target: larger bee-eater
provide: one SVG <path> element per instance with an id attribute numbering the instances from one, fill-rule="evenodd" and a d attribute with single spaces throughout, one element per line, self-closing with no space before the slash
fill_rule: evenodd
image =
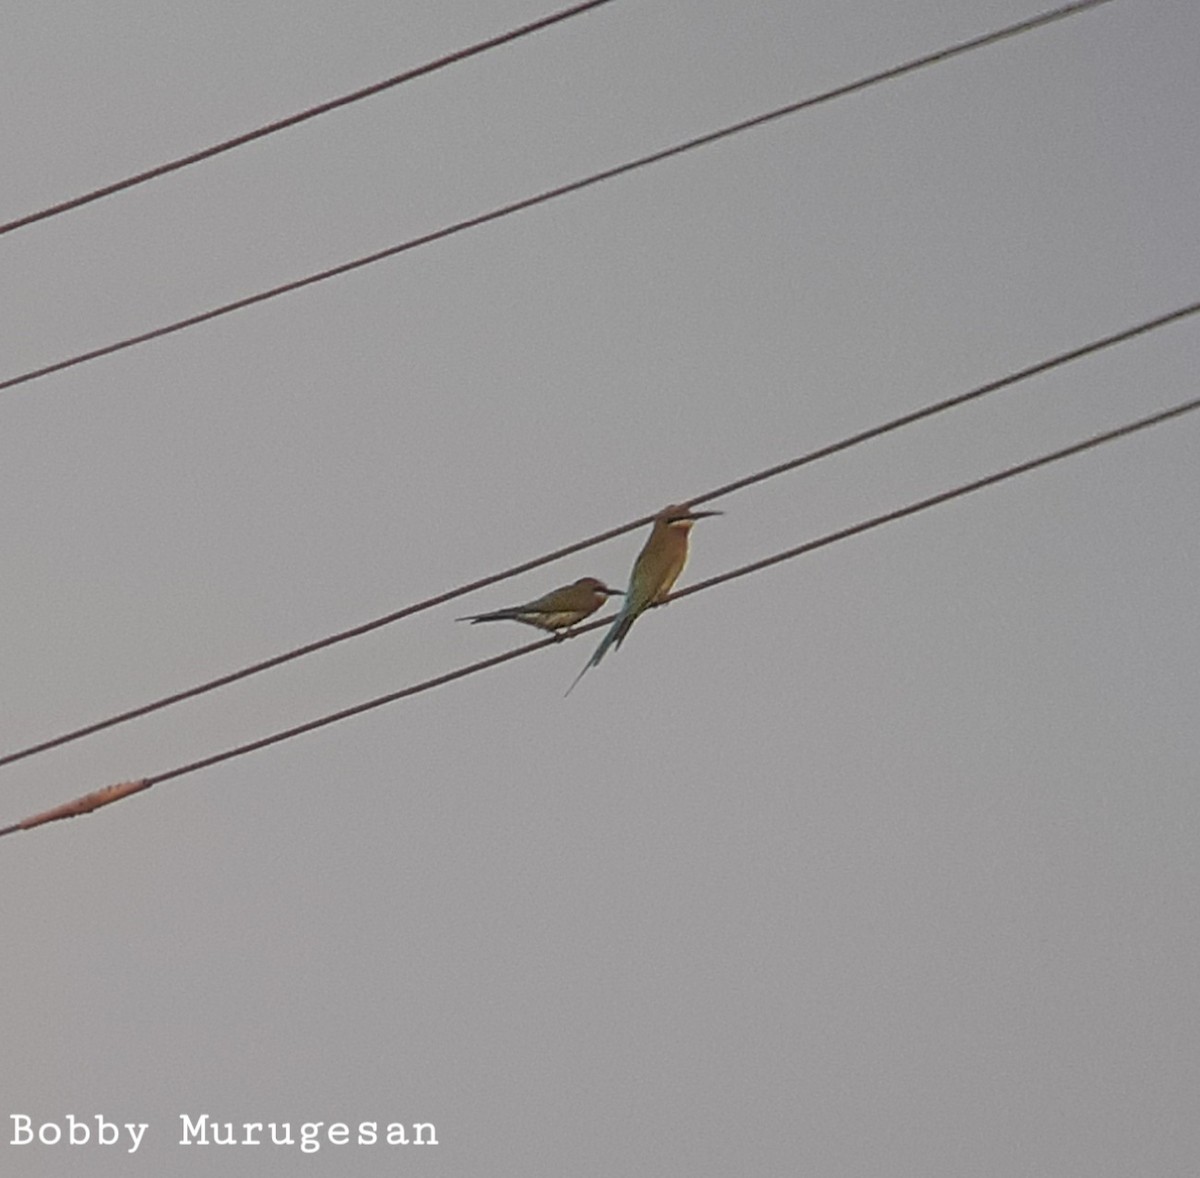
<path id="1" fill-rule="evenodd" d="M 685 566 L 689 550 L 689 533 L 697 519 L 722 514 L 717 511 L 695 511 L 685 505 L 672 504 L 664 508 L 655 516 L 650 535 L 635 561 L 622 608 L 596 650 L 568 690 L 568 695 L 589 668 L 597 666 L 611 647 L 618 648 L 634 622 L 648 608 L 665 599 Z"/>
<path id="2" fill-rule="evenodd" d="M 474 623 L 501 620 L 514 620 L 553 633 L 563 631 L 595 613 L 609 596 L 620 595 L 621 591 L 609 588 L 601 581 L 592 577 L 584 577 L 571 584 L 554 590 L 530 602 L 456 620 Z"/>

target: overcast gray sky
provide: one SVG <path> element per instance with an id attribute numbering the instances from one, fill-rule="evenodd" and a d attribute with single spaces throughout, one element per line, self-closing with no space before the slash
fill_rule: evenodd
<path id="1" fill-rule="evenodd" d="M 91 815 L 0 840 L 3 1173 L 17 1175 L 291 1175 L 299 1147 L 180 1146 L 180 1114 L 241 1122 L 434 1122 L 439 1146 L 325 1145 L 302 1164 L 320 1174 L 1112 1176 L 1195 1174 L 1200 1157 L 1198 465 L 1197 414 L 653 612 L 564 700 L 596 634 L 175 782 Z M 1115 3 L 307 290 L 0 394 L 0 753 L 17 748 L 396 609 L 1197 299 L 1200 8 L 1189 0 Z M 1031 15 L 1029 0 L 618 3 L 168 178 L 0 238 L 0 380 L 323 268 Z M 385 77 L 550 11 L 549 2 L 39 3 L 8 5 L 0 45 L 2 221 Z M 726 515 L 697 524 L 685 585 L 1196 395 L 1200 324 L 1188 320 L 716 503 Z M 453 622 L 588 574 L 622 585 L 643 535 L 632 535 L 163 713 L 0 770 L 0 825 L 103 785 L 167 769 L 528 641 L 531 630 Z M 141 1146 L 13 1146 L 13 1114 L 64 1124 L 67 1115 L 149 1125 Z"/>

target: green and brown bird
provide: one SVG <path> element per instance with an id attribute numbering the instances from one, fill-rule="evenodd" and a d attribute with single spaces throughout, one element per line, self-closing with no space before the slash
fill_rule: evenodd
<path id="1" fill-rule="evenodd" d="M 689 535 L 694 522 L 700 518 L 723 514 L 718 511 L 695 511 L 685 505 L 672 504 L 666 507 L 655 516 L 650 535 L 635 561 L 622 609 L 590 659 L 568 690 L 568 695 L 589 668 L 597 666 L 611 647 L 618 648 L 634 622 L 647 608 L 664 601 L 685 566 L 689 550 Z"/>
<path id="2" fill-rule="evenodd" d="M 612 589 L 594 577 L 583 577 L 569 585 L 553 590 L 530 602 L 485 613 L 456 619 L 473 623 L 504 620 L 517 621 L 548 632 L 560 634 L 597 611 L 610 596 L 620 595 L 621 591 Z"/>

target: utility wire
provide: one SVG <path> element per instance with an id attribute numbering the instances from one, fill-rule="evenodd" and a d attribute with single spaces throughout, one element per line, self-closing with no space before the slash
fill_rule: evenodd
<path id="1" fill-rule="evenodd" d="M 109 786 L 0 829 L 0 837 L 63 818 L 77 816 L 162 783 L 220 764 L 501 664 L 557 643 L 562 637 L 573 638 L 612 622 L 612 617 L 587 623 L 563 635 L 543 639 L 347 708 L 145 778 Z M 1034 470 L 1200 409 L 1200 396 L 982 477 L 710 578 L 672 594 L 662 605 L 765 569 Z"/>
<path id="2" fill-rule="evenodd" d="M 611 2 L 611 0 L 587 0 L 519 27 L 451 53 L 364 88 L 306 109 L 192 153 L 70 199 L 0 224 L 0 235 L 64 213 L 226 152 L 374 95 L 524 37 L 589 10 Z"/>
<path id="3" fill-rule="evenodd" d="M 0 392 L 43 377 L 154 340 L 338 276 L 514 214 L 816 106 L 1029 31 L 1104 4 L 1112 0 L 1078 0 L 1045 13 L 922 56 L 824 92 L 772 110 L 626 162 L 459 221 L 376 252 L 239 299 L 150 330 L 0 381 Z"/>
<path id="4" fill-rule="evenodd" d="M 1200 312 L 1200 300 L 1118 332 L 1113 333 L 1026 367 L 957 395 L 941 400 L 788 461 L 731 482 L 688 501 L 689 506 L 707 502 L 853 447 L 871 439 L 983 397 L 1017 383 Z"/>
<path id="5" fill-rule="evenodd" d="M 920 512 L 1082 452 L 1200 409 L 1200 396 L 1115 428 L 1096 434 L 1070 445 L 1015 465 L 856 524 L 692 585 L 672 594 L 668 600 L 672 601 L 795 558 L 837 542 Z"/>
<path id="6" fill-rule="evenodd" d="M 438 594 L 382 616 L 172 694 L 0 756 L 0 768 L 201 695 L 390 624 L 607 541 L 650 523 L 654 515 L 647 515 Z M 761 470 L 685 501 L 690 506 L 704 503 L 801 467 L 997 391 L 1200 312 L 1198 301 L 1061 353 L 987 383 L 890 420 L 777 465 Z"/>

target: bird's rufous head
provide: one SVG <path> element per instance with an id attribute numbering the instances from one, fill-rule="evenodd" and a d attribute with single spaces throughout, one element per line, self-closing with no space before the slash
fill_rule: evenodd
<path id="1" fill-rule="evenodd" d="M 592 592 L 607 597 L 617 595 L 622 595 L 623 591 L 608 587 L 605 583 L 596 578 L 588 576 L 578 579 L 574 584 L 579 587 L 588 589 Z"/>
<path id="2" fill-rule="evenodd" d="M 662 509 L 655 518 L 657 523 L 661 523 L 668 527 L 680 529 L 685 531 L 689 530 L 697 519 L 724 514 L 714 510 L 696 510 L 684 504 L 672 504 Z"/>

